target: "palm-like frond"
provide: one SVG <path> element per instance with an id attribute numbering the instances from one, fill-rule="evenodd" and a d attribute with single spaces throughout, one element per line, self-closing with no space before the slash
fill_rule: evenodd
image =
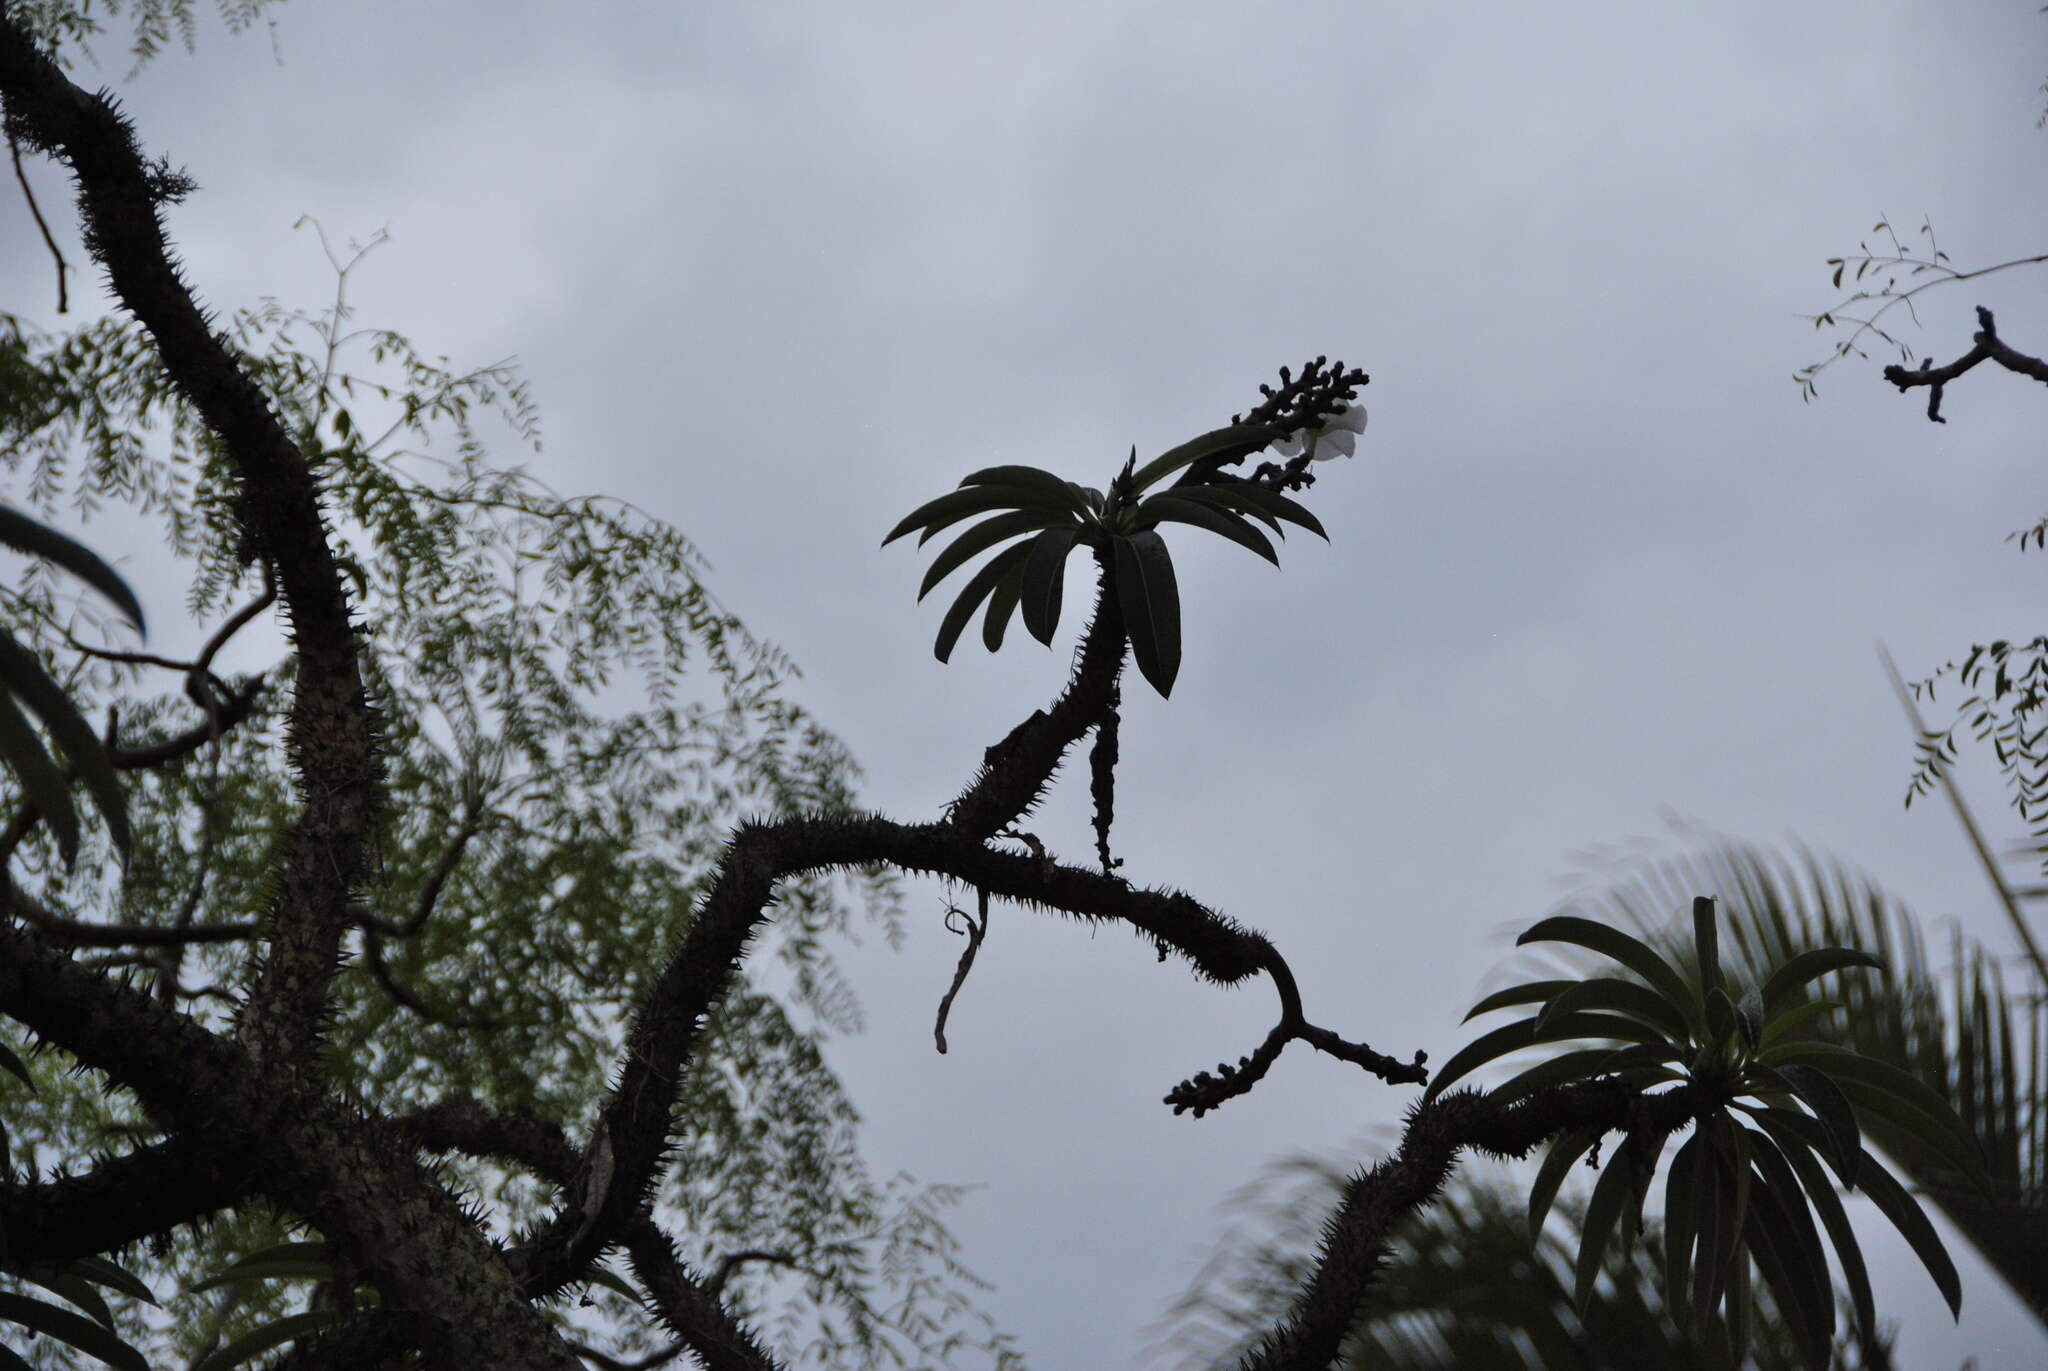
<path id="1" fill-rule="evenodd" d="M 1868 1124 L 1870 1137 L 1943 1212 L 2048 1328 L 2048 1001 L 2041 986 L 2019 994 L 2008 989 L 1998 960 L 1956 931 L 1945 968 L 1931 961 L 1918 921 L 1903 904 L 1856 871 L 1803 849 L 1787 854 L 1724 840 L 1666 860 L 1640 863 L 1567 902 L 1570 913 L 1650 929 L 1666 928 L 1695 892 L 1713 891 L 1721 897 L 1727 960 L 1753 975 L 1808 948 L 1842 943 L 1878 954 L 1891 966 L 1890 976 L 1832 975 L 1822 991 L 1845 1008 L 1807 1021 L 1800 1031 L 1889 1064 L 1931 1087 L 1946 1099 L 1979 1141 L 1990 1188 L 1981 1191 L 1925 1140 L 1881 1120 Z"/>
<path id="2" fill-rule="evenodd" d="M 1611 1247 L 1595 1294 L 1581 1314 L 1574 1304 L 1574 1268 L 1582 1210 L 1561 1204 L 1570 1226 L 1551 1225 L 1532 1247 L 1525 1224 L 1525 1201 L 1508 1181 L 1463 1179 L 1401 1229 L 1394 1253 L 1374 1283 L 1337 1365 L 1386 1371 L 1618 1371 L 1643 1367 L 1698 1371 L 1721 1367 L 1717 1352 L 1682 1334 L 1664 1304 L 1657 1255 L 1663 1248 L 1654 1225 L 1647 1225 L 1643 1241 Z M 1334 1206 L 1345 1179 L 1343 1167 L 1328 1159 L 1297 1158 L 1277 1166 L 1234 1200 L 1254 1233 L 1220 1251 L 1161 1323 L 1175 1331 L 1158 1349 L 1188 1369 L 1231 1367 L 1262 1331 L 1281 1315 L 1308 1266 L 1321 1217 Z M 1745 1366 L 1761 1371 L 1792 1371 L 1801 1364 L 1797 1340 L 1765 1296 L 1761 1297 Z M 1867 1346 L 1839 1345 L 1834 1365 L 1871 1371 L 1890 1366 L 1888 1347 L 1881 1341 Z"/>

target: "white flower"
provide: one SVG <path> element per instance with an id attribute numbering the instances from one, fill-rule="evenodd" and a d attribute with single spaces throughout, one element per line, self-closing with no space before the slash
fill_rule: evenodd
<path id="1" fill-rule="evenodd" d="M 1290 458 L 1306 450 L 1312 460 L 1328 460 L 1338 455 L 1349 456 L 1354 454 L 1357 435 L 1362 435 L 1366 427 L 1367 413 L 1363 406 L 1353 404 L 1341 409 L 1318 428 L 1297 432 L 1272 444 L 1272 450 L 1282 457 Z"/>

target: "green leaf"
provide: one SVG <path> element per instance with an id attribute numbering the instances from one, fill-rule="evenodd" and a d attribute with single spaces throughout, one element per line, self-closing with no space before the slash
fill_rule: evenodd
<path id="1" fill-rule="evenodd" d="M 1517 938 L 1517 946 L 1544 941 L 1558 941 L 1584 947 L 1613 959 L 1638 975 L 1671 1004 L 1684 1007 L 1687 1022 L 1696 1028 L 1703 1027 L 1692 1008 L 1694 996 L 1683 979 L 1662 956 L 1642 941 L 1622 931 L 1594 921 L 1573 916 L 1556 916 L 1540 921 Z"/>
<path id="2" fill-rule="evenodd" d="M 1862 1152 L 1861 1135 L 1850 1100 L 1833 1078 L 1824 1071 L 1808 1065 L 1789 1064 L 1774 1070 L 1796 1097 L 1807 1105 L 1827 1134 L 1832 1162 L 1837 1170 L 1853 1188 L 1857 1172 L 1857 1161 Z"/>
<path id="3" fill-rule="evenodd" d="M 112 1332 L 115 1327 L 113 1313 L 104 1298 L 94 1286 L 69 1268 L 69 1263 L 30 1263 L 8 1267 L 7 1274 L 42 1287 L 81 1309 L 98 1324 Z"/>
<path id="4" fill-rule="evenodd" d="M 1181 660 L 1181 626 L 1178 594 L 1170 555 L 1162 538 L 1150 529 L 1113 539 L 1118 597 L 1137 667 L 1163 698 L 1169 696 Z"/>
<path id="5" fill-rule="evenodd" d="M 146 629 L 143 611 L 125 582 L 105 562 L 89 549 L 46 525 L 5 504 L 0 504 L 0 542 L 31 556 L 46 559 L 88 583 L 114 604 L 138 631 Z"/>
<path id="6" fill-rule="evenodd" d="M 1819 1213 L 1847 1282 L 1861 1332 L 1866 1339 L 1873 1338 L 1876 1331 L 1874 1300 L 1858 1239 L 1832 1184 L 1814 1156 L 1809 1141 L 1799 1133 L 1814 1122 L 1789 1110 L 1768 1108 L 1751 1111 L 1797 1176 L 1809 1203 Z M 1788 1116 L 1799 1121 L 1795 1126 L 1786 1126 L 1783 1119 Z"/>
<path id="7" fill-rule="evenodd" d="M 1581 1243 L 1575 1266 L 1574 1300 L 1576 1309 L 1583 1316 L 1593 1292 L 1612 1230 L 1633 1192 L 1633 1162 L 1631 1153 L 1625 1146 L 1612 1149 L 1588 1204 L 1581 1228 Z"/>
<path id="8" fill-rule="evenodd" d="M 1685 1140 L 1674 1156 L 1666 1179 L 1663 1241 L 1664 1247 L 1666 1305 L 1676 1316 L 1681 1309 L 1680 1298 L 1690 1285 L 1693 1243 L 1696 1236 L 1693 1192 L 1700 1151 L 1700 1134 L 1695 1132 Z"/>
<path id="9" fill-rule="evenodd" d="M 1939 1236 L 1911 1194 L 1866 1150 L 1860 1158 L 1858 1167 L 1859 1191 L 1872 1201 L 1908 1242 L 1943 1295 L 1954 1317 L 1959 1318 L 1962 1295 L 1959 1278 Z"/>
<path id="10" fill-rule="evenodd" d="M 1805 951 L 1789 959 L 1768 978 L 1762 991 L 1767 1017 L 1776 1015 L 1783 1004 L 1804 986 L 1829 972 L 1857 966 L 1882 970 L 1886 967 L 1882 959 L 1857 949 L 1832 947 Z"/>
<path id="11" fill-rule="evenodd" d="M 1537 1243 L 1557 1192 L 1570 1169 L 1594 1144 L 1600 1133 L 1594 1130 L 1579 1127 L 1559 1134 L 1548 1150 L 1531 1187 L 1528 1205 L 1528 1218 L 1531 1244 Z"/>
<path id="12" fill-rule="evenodd" d="M 1833 1292 L 1825 1252 L 1802 1190 L 1784 1158 L 1766 1135 L 1749 1134 L 1752 1159 L 1759 1174 L 1752 1180 L 1752 1198 L 1744 1237 L 1814 1371 L 1827 1371 L 1835 1325 Z"/>
<path id="13" fill-rule="evenodd" d="M 983 626 L 984 646 L 992 653 L 1000 649 L 1010 620 L 1017 606 L 1028 561 L 1028 555 L 1001 577 L 990 594 Z"/>
<path id="14" fill-rule="evenodd" d="M 1164 477 L 1204 459 L 1238 460 L 1267 446 L 1275 435 L 1269 426 L 1252 424 L 1235 424 L 1205 433 L 1164 453 L 1136 470 L 1132 479 L 1132 494 L 1142 492 Z"/>
<path id="15" fill-rule="evenodd" d="M 1248 482 L 1241 482 L 1212 488 L 1236 493 L 1237 497 L 1261 509 L 1275 519 L 1293 523 L 1328 541 L 1328 536 L 1319 519 L 1305 507 L 1285 496 Z"/>
<path id="16" fill-rule="evenodd" d="M 353 1318 L 353 1310 L 319 1309 L 289 1315 L 255 1329 L 217 1350 L 194 1366 L 193 1371 L 226 1371 L 284 1344 Z"/>
<path id="17" fill-rule="evenodd" d="M 1049 513 L 1060 512 L 1084 515 L 1092 512 L 1085 496 L 1073 484 L 1043 469 L 1024 465 L 1003 465 L 977 471 L 962 479 L 961 486 L 1003 486 L 1019 488 L 1030 495 L 1032 503 L 1025 508 L 1035 508 Z"/>
<path id="18" fill-rule="evenodd" d="M 1253 497 L 1243 494 L 1247 487 L 1240 483 L 1184 486 L 1174 488 L 1171 492 L 1174 498 L 1206 505 L 1226 513 L 1246 515 L 1264 525 L 1277 536 L 1285 538 L 1281 522 Z"/>
<path id="19" fill-rule="evenodd" d="M 1566 983 L 1566 988 L 1547 1004 L 1537 1020 L 1539 1029 L 1556 1017 L 1580 1010 L 1606 1010 L 1634 1018 L 1662 1032 L 1679 1044 L 1685 1042 L 1689 1031 L 1683 1010 L 1640 982 L 1616 977 L 1598 977 L 1586 980 Z"/>
<path id="20" fill-rule="evenodd" d="M 1001 580 L 1024 559 L 1030 548 L 1030 540 L 1019 540 L 990 559 L 969 579 L 942 620 L 935 644 L 935 655 L 940 662 L 946 662 L 960 634 L 968 621 Z"/>
<path id="21" fill-rule="evenodd" d="M 28 801 L 36 806 L 49 826 L 67 868 L 75 861 L 79 839 L 79 826 L 65 777 L 9 693 L 0 690 L 0 758 L 12 770 Z"/>
<path id="22" fill-rule="evenodd" d="M 4 1069 L 18 1078 L 34 1093 L 39 1093 L 34 1078 L 21 1058 L 3 1043 L 0 1043 L 0 1069 Z"/>
<path id="23" fill-rule="evenodd" d="M 45 674 L 35 656 L 4 632 L 0 632 L 0 682 L 36 713 L 86 785 L 108 829 L 109 835 L 124 863 L 131 845 L 125 798 L 102 743 L 66 693 Z"/>
<path id="24" fill-rule="evenodd" d="M 937 556 L 922 581 L 917 594 L 920 601 L 945 578 L 971 558 L 1004 540 L 1028 532 L 1034 532 L 1046 526 L 1049 517 L 1038 511 L 1018 511 L 984 520 L 961 535 Z"/>
<path id="25" fill-rule="evenodd" d="M 1042 531 L 1033 541 L 1023 567 L 1021 597 L 1024 625 L 1033 637 L 1048 646 L 1052 645 L 1061 612 L 1066 563 L 1078 536 L 1078 529 L 1053 528 Z"/>
<path id="26" fill-rule="evenodd" d="M 1204 503 L 1187 500 L 1170 491 L 1145 501 L 1136 512 L 1138 527 L 1149 527 L 1168 521 L 1188 524 L 1217 534 L 1246 548 L 1277 566 L 1277 553 L 1271 542 L 1242 516 L 1217 509 Z"/>
<path id="27" fill-rule="evenodd" d="M 1614 1055 L 1612 1048 L 1601 1047 L 1574 1050 L 1548 1058 L 1532 1066 L 1487 1092 L 1488 1103 L 1496 1107 L 1504 1106 L 1545 1087 L 1606 1074 L 1606 1064 Z"/>
<path id="28" fill-rule="evenodd" d="M 106 1364 L 127 1371 L 149 1371 L 148 1363 L 140 1351 L 91 1319 L 62 1307 L 11 1292 L 0 1291 L 0 1321 L 22 1326 L 78 1350 Z"/>
<path id="29" fill-rule="evenodd" d="M 1029 505 L 1038 498 L 1035 493 L 1018 487 L 994 486 L 978 486 L 951 491 L 919 507 L 895 526 L 883 540 L 883 547 L 913 530 L 924 529 L 919 541 L 921 545 L 939 531 L 974 514 L 1000 509 L 1019 509 Z"/>
<path id="30" fill-rule="evenodd" d="M 1910 1132 L 1981 1186 L 1988 1182 L 1978 1141 L 1944 1097 L 1916 1078 L 1892 1065 L 1831 1044 L 1800 1042 L 1774 1046 L 1759 1060 L 1782 1071 L 1788 1064 L 1816 1067 L 1830 1075 L 1852 1103 Z"/>
<path id="31" fill-rule="evenodd" d="M 1480 1066 L 1516 1050 L 1544 1042 L 1579 1038 L 1608 1039 L 1665 1046 L 1667 1041 L 1662 1034 L 1635 1021 L 1613 1015 L 1576 1013 L 1555 1018 L 1539 1032 L 1534 1017 L 1492 1029 L 1458 1051 L 1438 1070 L 1423 1096 L 1425 1102 L 1436 1097 L 1450 1084 Z"/>
<path id="32" fill-rule="evenodd" d="M 100 1256 L 89 1256 L 75 1259 L 70 1264 L 73 1270 L 82 1277 L 131 1297 L 155 1305 L 160 1304 L 148 1285 L 132 1273 L 108 1259 Z"/>
<path id="33" fill-rule="evenodd" d="M 1468 1022 L 1479 1015 L 1503 1008 L 1547 1002 L 1566 989 L 1579 983 L 1571 980 L 1555 979 L 1529 982 L 1507 988 L 1485 997 L 1468 1011 L 1461 1022 Z"/>

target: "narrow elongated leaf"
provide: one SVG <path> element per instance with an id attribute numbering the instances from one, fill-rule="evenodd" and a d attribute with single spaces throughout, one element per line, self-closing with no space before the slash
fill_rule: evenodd
<path id="1" fill-rule="evenodd" d="M 4 1044 L 0 1042 L 0 1069 L 4 1069 L 15 1076 L 33 1092 L 37 1092 L 37 1087 L 32 1075 L 21 1058 Z"/>
<path id="2" fill-rule="evenodd" d="M 992 653 L 1000 649 L 1010 620 L 1016 610 L 1029 557 L 1024 558 L 999 579 L 989 596 L 983 627 L 984 646 Z"/>
<path id="3" fill-rule="evenodd" d="M 1561 1134 L 1551 1143 L 1530 1190 L 1528 1205 L 1528 1219 L 1531 1244 L 1537 1243 L 1557 1193 L 1570 1169 L 1593 1145 L 1598 1134 L 1591 1129 L 1571 1129 Z"/>
<path id="4" fill-rule="evenodd" d="M 1847 967 L 1864 967 L 1882 970 L 1886 967 L 1882 959 L 1858 949 L 1831 947 L 1810 950 L 1795 955 L 1774 971 L 1765 983 L 1762 991 L 1767 1017 L 1777 1014 L 1798 991 L 1819 977 Z"/>
<path id="5" fill-rule="evenodd" d="M 228 1371 L 273 1349 L 354 1317 L 353 1311 L 338 1309 L 317 1309 L 286 1316 L 257 1328 L 219 1349 L 195 1365 L 192 1371 Z"/>
<path id="6" fill-rule="evenodd" d="M 966 624 L 1004 576 L 1020 564 L 1029 551 L 1030 540 L 1021 540 L 995 555 L 971 577 L 943 618 L 935 643 L 935 655 L 940 662 L 946 661 Z"/>
<path id="7" fill-rule="evenodd" d="M 1611 1151 L 1588 1204 L 1581 1228 L 1581 1243 L 1575 1266 L 1574 1299 L 1578 1313 L 1584 1314 L 1598 1277 L 1610 1235 L 1633 1191 L 1633 1154 L 1624 1146 Z"/>
<path id="8" fill-rule="evenodd" d="M 1007 539 L 1044 528 L 1051 517 L 1040 511 L 1018 511 L 993 517 L 973 526 L 940 552 L 928 569 L 918 591 L 920 601 L 945 578 L 973 557 Z"/>
<path id="9" fill-rule="evenodd" d="M 1609 1048 L 1590 1048 L 1561 1053 L 1532 1066 L 1487 1092 L 1488 1101 L 1498 1108 L 1547 1086 L 1561 1084 L 1605 1074 L 1605 1065 L 1614 1054 Z"/>
<path id="10" fill-rule="evenodd" d="M 139 632 L 146 628 L 140 605 L 122 578 L 91 550 L 11 506 L 0 504 L 0 542 L 27 554 L 47 560 L 85 581 L 114 604 Z"/>
<path id="11" fill-rule="evenodd" d="M 1696 1168 L 1699 1163 L 1700 1135 L 1696 1132 L 1686 1139 L 1675 1154 L 1666 1178 L 1663 1234 L 1666 1306 L 1675 1313 L 1681 1309 L 1681 1298 L 1690 1285 L 1695 1214 L 1692 1200 Z"/>
<path id="12" fill-rule="evenodd" d="M 1182 499 L 1170 491 L 1145 501 L 1139 508 L 1136 516 L 1140 527 L 1150 527 L 1162 522 L 1180 522 L 1215 533 L 1246 548 L 1277 566 L 1277 553 L 1271 542 L 1242 516 L 1215 508 L 1208 504 Z"/>
<path id="13" fill-rule="evenodd" d="M 1284 495 L 1247 482 L 1217 488 L 1235 492 L 1243 500 L 1262 509 L 1277 520 L 1293 523 L 1328 541 L 1328 536 L 1319 519 L 1308 509 Z"/>
<path id="14" fill-rule="evenodd" d="M 1745 1239 L 1772 1288 L 1781 1311 L 1786 1312 L 1814 1371 L 1826 1371 L 1835 1328 L 1835 1300 L 1825 1251 L 1802 1189 L 1788 1163 L 1767 1135 L 1753 1132 L 1749 1136 L 1752 1158 L 1757 1170 Z M 1760 1252 L 1761 1245 L 1770 1249 L 1768 1260 Z"/>
<path id="15" fill-rule="evenodd" d="M 1912 1195 L 1866 1150 L 1858 1162 L 1859 1191 L 1870 1199 L 1906 1239 L 1941 1292 L 1953 1315 L 1959 1317 L 1962 1294 L 1958 1275 L 1937 1233 Z"/>
<path id="16" fill-rule="evenodd" d="M 131 846 L 124 795 L 101 742 L 68 695 L 49 678 L 33 654 L 4 632 L 0 632 L 0 681 L 36 713 L 92 795 L 119 855 L 124 862 Z"/>
<path id="17" fill-rule="evenodd" d="M 1538 1015 L 1538 1028 L 1542 1027 L 1552 1018 L 1580 1010 L 1605 1010 L 1631 1017 L 1662 1031 L 1678 1043 L 1683 1043 L 1689 1032 L 1683 1009 L 1640 982 L 1616 977 L 1600 977 L 1569 983 Z"/>
<path id="18" fill-rule="evenodd" d="M 1828 1073 L 1852 1102 L 1912 1133 L 1980 1185 L 1987 1183 L 1981 1151 L 1975 1137 L 1945 1098 L 1921 1081 L 1895 1066 L 1831 1044 L 1800 1042 L 1774 1046 L 1761 1057 L 1764 1064 L 1782 1069 L 1788 1065 L 1807 1065 Z"/>
<path id="19" fill-rule="evenodd" d="M 75 1259 L 71 1264 L 72 1269 L 82 1277 L 131 1297 L 156 1305 L 160 1304 L 148 1285 L 129 1271 L 101 1255 Z"/>
<path id="20" fill-rule="evenodd" d="M 111 1331 L 115 1328 L 113 1313 L 104 1298 L 93 1285 L 63 1265 L 36 1263 L 10 1267 L 7 1274 L 49 1290 L 80 1309 L 97 1323 Z"/>
<path id="21" fill-rule="evenodd" d="M 1453 1054 L 1439 1069 L 1425 1092 L 1424 1101 L 1435 1098 L 1449 1085 L 1480 1066 L 1516 1050 L 1543 1042 L 1581 1038 L 1608 1039 L 1662 1046 L 1668 1041 L 1657 1031 L 1631 1019 L 1587 1012 L 1560 1016 L 1537 1032 L 1534 1017 L 1492 1029 Z"/>
<path id="22" fill-rule="evenodd" d="M 73 1348 L 122 1371 L 150 1371 L 142 1353 L 117 1335 L 89 1318 L 59 1306 L 11 1292 L 0 1291 L 0 1321 L 19 1325 Z"/>
<path id="23" fill-rule="evenodd" d="M 67 868 L 75 859 L 79 840 L 79 828 L 67 781 L 10 694 L 0 690 L 0 754 L 15 777 L 28 801 L 36 806 L 48 824 Z"/>
<path id="24" fill-rule="evenodd" d="M 1053 528 L 1042 531 L 1033 541 L 1023 566 L 1021 597 L 1024 625 L 1032 636 L 1048 646 L 1052 645 L 1061 613 L 1066 564 L 1078 536 L 1078 529 Z"/>
<path id="25" fill-rule="evenodd" d="M 1002 509 L 1020 509 L 1033 503 L 1038 498 L 1035 492 L 1008 486 L 978 486 L 953 490 L 918 507 L 892 528 L 883 541 L 883 547 L 913 531 L 921 529 L 920 545 L 941 530 L 971 515 Z"/>
<path id="26" fill-rule="evenodd" d="M 1861 1333 L 1866 1340 L 1874 1339 L 1876 1332 L 1873 1295 L 1858 1239 L 1832 1183 L 1815 1157 L 1810 1142 L 1799 1133 L 1810 1122 L 1788 1110 L 1768 1108 L 1751 1111 L 1797 1176 L 1810 1205 L 1819 1214 L 1847 1283 Z M 1782 1121 L 1788 1115 L 1801 1120 L 1798 1126 L 1789 1127 Z"/>
<path id="27" fill-rule="evenodd" d="M 1472 1007 L 1461 1022 L 1468 1022 L 1479 1015 L 1503 1008 L 1546 1003 L 1578 981 L 1553 979 L 1529 982 L 1507 988 L 1487 996 Z"/>
<path id="28" fill-rule="evenodd" d="M 1237 483 L 1226 484 L 1183 486 L 1172 489 L 1174 498 L 1203 504 L 1223 512 L 1246 515 L 1264 525 L 1276 536 L 1284 540 L 1285 532 L 1280 521 L 1253 497 L 1243 494 L 1247 487 Z"/>
<path id="29" fill-rule="evenodd" d="M 1517 946 L 1544 941 L 1559 941 L 1585 947 L 1608 957 L 1637 974 L 1668 1002 L 1683 1009 L 1687 1022 L 1697 1029 L 1705 1027 L 1693 1007 L 1694 998 L 1684 979 L 1659 953 L 1637 938 L 1618 929 L 1584 918 L 1566 915 L 1543 919 L 1517 938 Z"/>
<path id="30" fill-rule="evenodd" d="M 1169 696 L 1181 660 L 1181 630 L 1178 594 L 1170 555 L 1162 538 L 1152 529 L 1113 539 L 1119 603 L 1138 668 L 1163 698 Z"/>
<path id="31" fill-rule="evenodd" d="M 1235 424 L 1205 433 L 1164 453 L 1136 470 L 1132 479 L 1133 494 L 1141 492 L 1163 478 L 1204 459 L 1219 458 L 1225 461 L 1242 458 L 1265 447 L 1274 437 L 1273 430 L 1263 425 Z"/>
<path id="32" fill-rule="evenodd" d="M 1808 1106 L 1823 1127 L 1830 1141 L 1831 1158 L 1837 1171 L 1853 1186 L 1859 1157 L 1862 1152 L 1861 1135 L 1850 1100 L 1833 1078 L 1823 1071 L 1808 1065 L 1788 1064 L 1775 1070 L 1797 1097 Z"/>
<path id="33" fill-rule="evenodd" d="M 1025 465 L 1002 465 L 977 471 L 962 479 L 961 486 L 999 486 L 1014 487 L 1028 492 L 1032 501 L 1030 507 L 1049 512 L 1064 512 L 1080 515 L 1090 512 L 1087 499 L 1070 483 L 1048 471 Z"/>

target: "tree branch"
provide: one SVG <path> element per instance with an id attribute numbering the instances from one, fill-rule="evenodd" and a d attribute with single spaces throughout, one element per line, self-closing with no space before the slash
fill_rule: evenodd
<path id="1" fill-rule="evenodd" d="M 2014 372 L 2048 384 L 2048 363 L 2012 349 L 1996 336 L 1993 312 L 1981 306 L 1976 311 L 1980 324 L 1972 350 L 1945 366 L 1937 367 L 1927 358 L 1918 370 L 1909 370 L 1896 364 L 1885 367 L 1883 377 L 1903 393 L 1915 387 L 1930 387 L 1927 417 L 1937 423 L 1947 422 L 1940 412 L 1945 385 L 1986 360 L 1992 360 Z"/>
<path id="2" fill-rule="evenodd" d="M 106 97 L 89 95 L 71 83 L 7 10 L 0 10 L 0 87 L 11 132 L 27 146 L 62 157 L 78 181 L 85 241 L 119 298 L 152 335 L 169 378 L 221 442 L 241 480 L 233 503 L 243 528 L 245 557 L 266 561 L 282 594 L 296 647 L 297 679 L 289 736 L 303 804 L 278 873 L 270 913 L 270 944 L 239 1029 L 259 1054 L 309 1059 L 338 961 L 350 890 L 360 876 L 381 796 L 378 726 L 364 690 L 350 606 L 320 510 L 316 484 L 306 461 L 196 304 L 171 260 L 159 208 L 189 192 L 192 182 L 163 162 L 146 165 L 129 124 Z"/>

